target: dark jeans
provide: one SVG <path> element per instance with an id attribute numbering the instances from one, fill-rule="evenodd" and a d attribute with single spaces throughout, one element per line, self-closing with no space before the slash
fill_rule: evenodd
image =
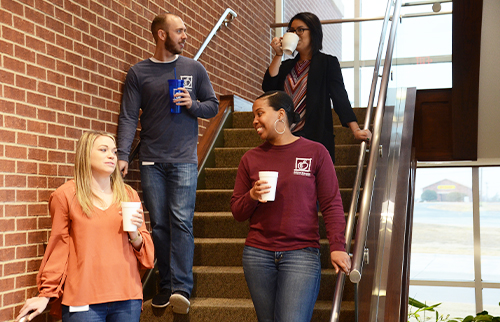
<path id="1" fill-rule="evenodd" d="M 152 228 L 152 234 L 160 277 L 160 288 L 169 289 L 173 292 L 182 290 L 190 295 L 193 287 L 193 271 L 192 273 L 194 250 L 193 221 L 196 195 L 197 177 L 197 165 L 188 163 L 168 164 L 155 163 L 154 165 L 140 165 L 141 181 L 145 206 L 149 212 Z"/>
<path id="2" fill-rule="evenodd" d="M 311 320 L 315 303 L 318 296 L 321 276 L 321 266 L 319 249 L 313 248 L 306 248 L 298 250 L 280 252 L 268 251 L 252 247 L 245 246 L 243 254 L 243 267 L 245 276 L 252 298 L 259 322 L 305 322 Z"/>

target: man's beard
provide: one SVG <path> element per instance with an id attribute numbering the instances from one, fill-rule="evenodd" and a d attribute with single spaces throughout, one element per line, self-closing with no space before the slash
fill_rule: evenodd
<path id="1" fill-rule="evenodd" d="M 171 53 L 175 55 L 177 54 L 181 54 L 182 53 L 182 49 L 180 49 L 180 50 L 176 48 L 176 43 L 170 38 L 169 33 L 166 33 L 167 37 L 165 43 L 165 49 Z"/>

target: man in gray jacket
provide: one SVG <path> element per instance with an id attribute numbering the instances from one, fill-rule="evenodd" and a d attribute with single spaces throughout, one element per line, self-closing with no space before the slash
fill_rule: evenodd
<path id="1" fill-rule="evenodd" d="M 175 313 L 187 314 L 190 306 L 189 298 L 193 287 L 193 275 L 192 271 L 194 248 L 193 225 L 197 178 L 197 161 L 198 118 L 212 118 L 218 113 L 218 102 L 205 69 L 200 63 L 180 55 L 184 49 L 187 37 L 186 28 L 181 18 L 176 15 L 167 13 L 155 17 L 150 27 L 156 44 L 154 56 L 138 63 L 129 70 L 125 83 L 118 128 L 118 162 L 123 175 L 127 175 L 129 154 L 136 131 L 140 111 L 141 130 L 140 134 L 141 144 L 139 152 L 141 179 L 145 206 L 150 214 L 155 250 L 160 276 L 160 290 L 151 303 L 155 307 L 164 307 L 171 304 Z M 176 103 L 181 106 L 181 114 L 170 113 L 168 80 L 176 78 L 184 80 L 184 88 L 174 96 Z"/>

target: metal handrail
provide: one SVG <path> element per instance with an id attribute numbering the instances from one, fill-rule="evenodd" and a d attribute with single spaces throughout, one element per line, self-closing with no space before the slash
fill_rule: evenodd
<path id="1" fill-rule="evenodd" d="M 237 15 L 232 9 L 228 8 L 227 8 L 219 20 L 205 40 L 204 42 L 193 59 L 198 60 L 204 50 L 213 37 L 220 28 L 223 23 L 226 27 Z"/>
<path id="2" fill-rule="evenodd" d="M 349 254 L 353 234 L 359 196 L 362 179 L 364 164 L 367 148 L 367 141 L 361 143 L 357 166 L 357 170 L 353 187 L 353 192 L 347 220 L 345 235 L 346 245 L 346 250 Z M 364 125 L 364 129 L 368 129 L 370 125 L 374 99 L 379 76 L 379 69 L 382 57 L 382 53 L 383 49 L 390 17 L 390 10 L 392 6 L 392 0 L 388 0 L 381 33 L 375 64 L 369 98 Z M 341 271 L 337 277 L 334 294 L 330 322 L 335 322 L 339 321 L 342 298 L 345 281 L 345 273 Z M 357 320 L 357 308 L 356 311 L 356 322 Z"/>
<path id="3" fill-rule="evenodd" d="M 433 4 L 433 5 L 437 3 L 441 4 L 442 3 L 452 2 L 452 0 L 441 0 L 437 1 L 433 0 L 429 0 L 429 1 L 408 2 L 402 4 L 403 7 L 412 6 L 428 5 Z"/>
<path id="4" fill-rule="evenodd" d="M 360 18 L 362 17 L 354 18 L 337 19 L 323 20 L 320 21 L 321 24 L 337 24 L 341 23 L 360 22 L 376 21 L 385 19 L 385 16 L 376 16 L 378 17 Z M 397 16 L 400 18 L 411 18 L 429 16 L 445 15 L 452 14 L 452 11 L 442 11 L 444 12 L 421 13 L 412 14 L 408 14 Z M 270 24 L 270 28 L 288 27 L 288 23 L 274 23 Z M 391 21 L 393 16 L 390 16 Z"/>
<path id="5" fill-rule="evenodd" d="M 356 283 L 360 281 L 367 233 L 368 226 L 369 212 L 375 175 L 375 171 L 379 155 L 379 148 L 382 124 L 383 113 L 384 111 L 391 66 L 395 40 L 398 23 L 392 23 L 390 31 L 384 65 L 376 113 L 374 119 L 373 134 L 366 176 L 363 188 L 363 194 L 361 202 L 355 240 L 356 240 L 353 256 L 350 278 L 351 282 Z M 398 16 L 401 8 L 401 0 L 395 0 L 393 16 Z"/>

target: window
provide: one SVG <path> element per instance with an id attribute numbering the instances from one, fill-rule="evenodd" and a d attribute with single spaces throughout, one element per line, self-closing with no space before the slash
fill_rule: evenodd
<path id="1" fill-rule="evenodd" d="M 500 265 L 500 238 L 498 232 L 500 228 L 500 183 L 497 179 L 500 175 L 500 167 L 450 167 L 446 168 L 417 168 L 410 278 L 410 296 L 429 305 L 442 303 L 437 310 L 441 314 L 449 314 L 453 317 L 464 317 L 485 310 L 494 315 L 500 314 L 500 273 L 498 269 Z"/>

